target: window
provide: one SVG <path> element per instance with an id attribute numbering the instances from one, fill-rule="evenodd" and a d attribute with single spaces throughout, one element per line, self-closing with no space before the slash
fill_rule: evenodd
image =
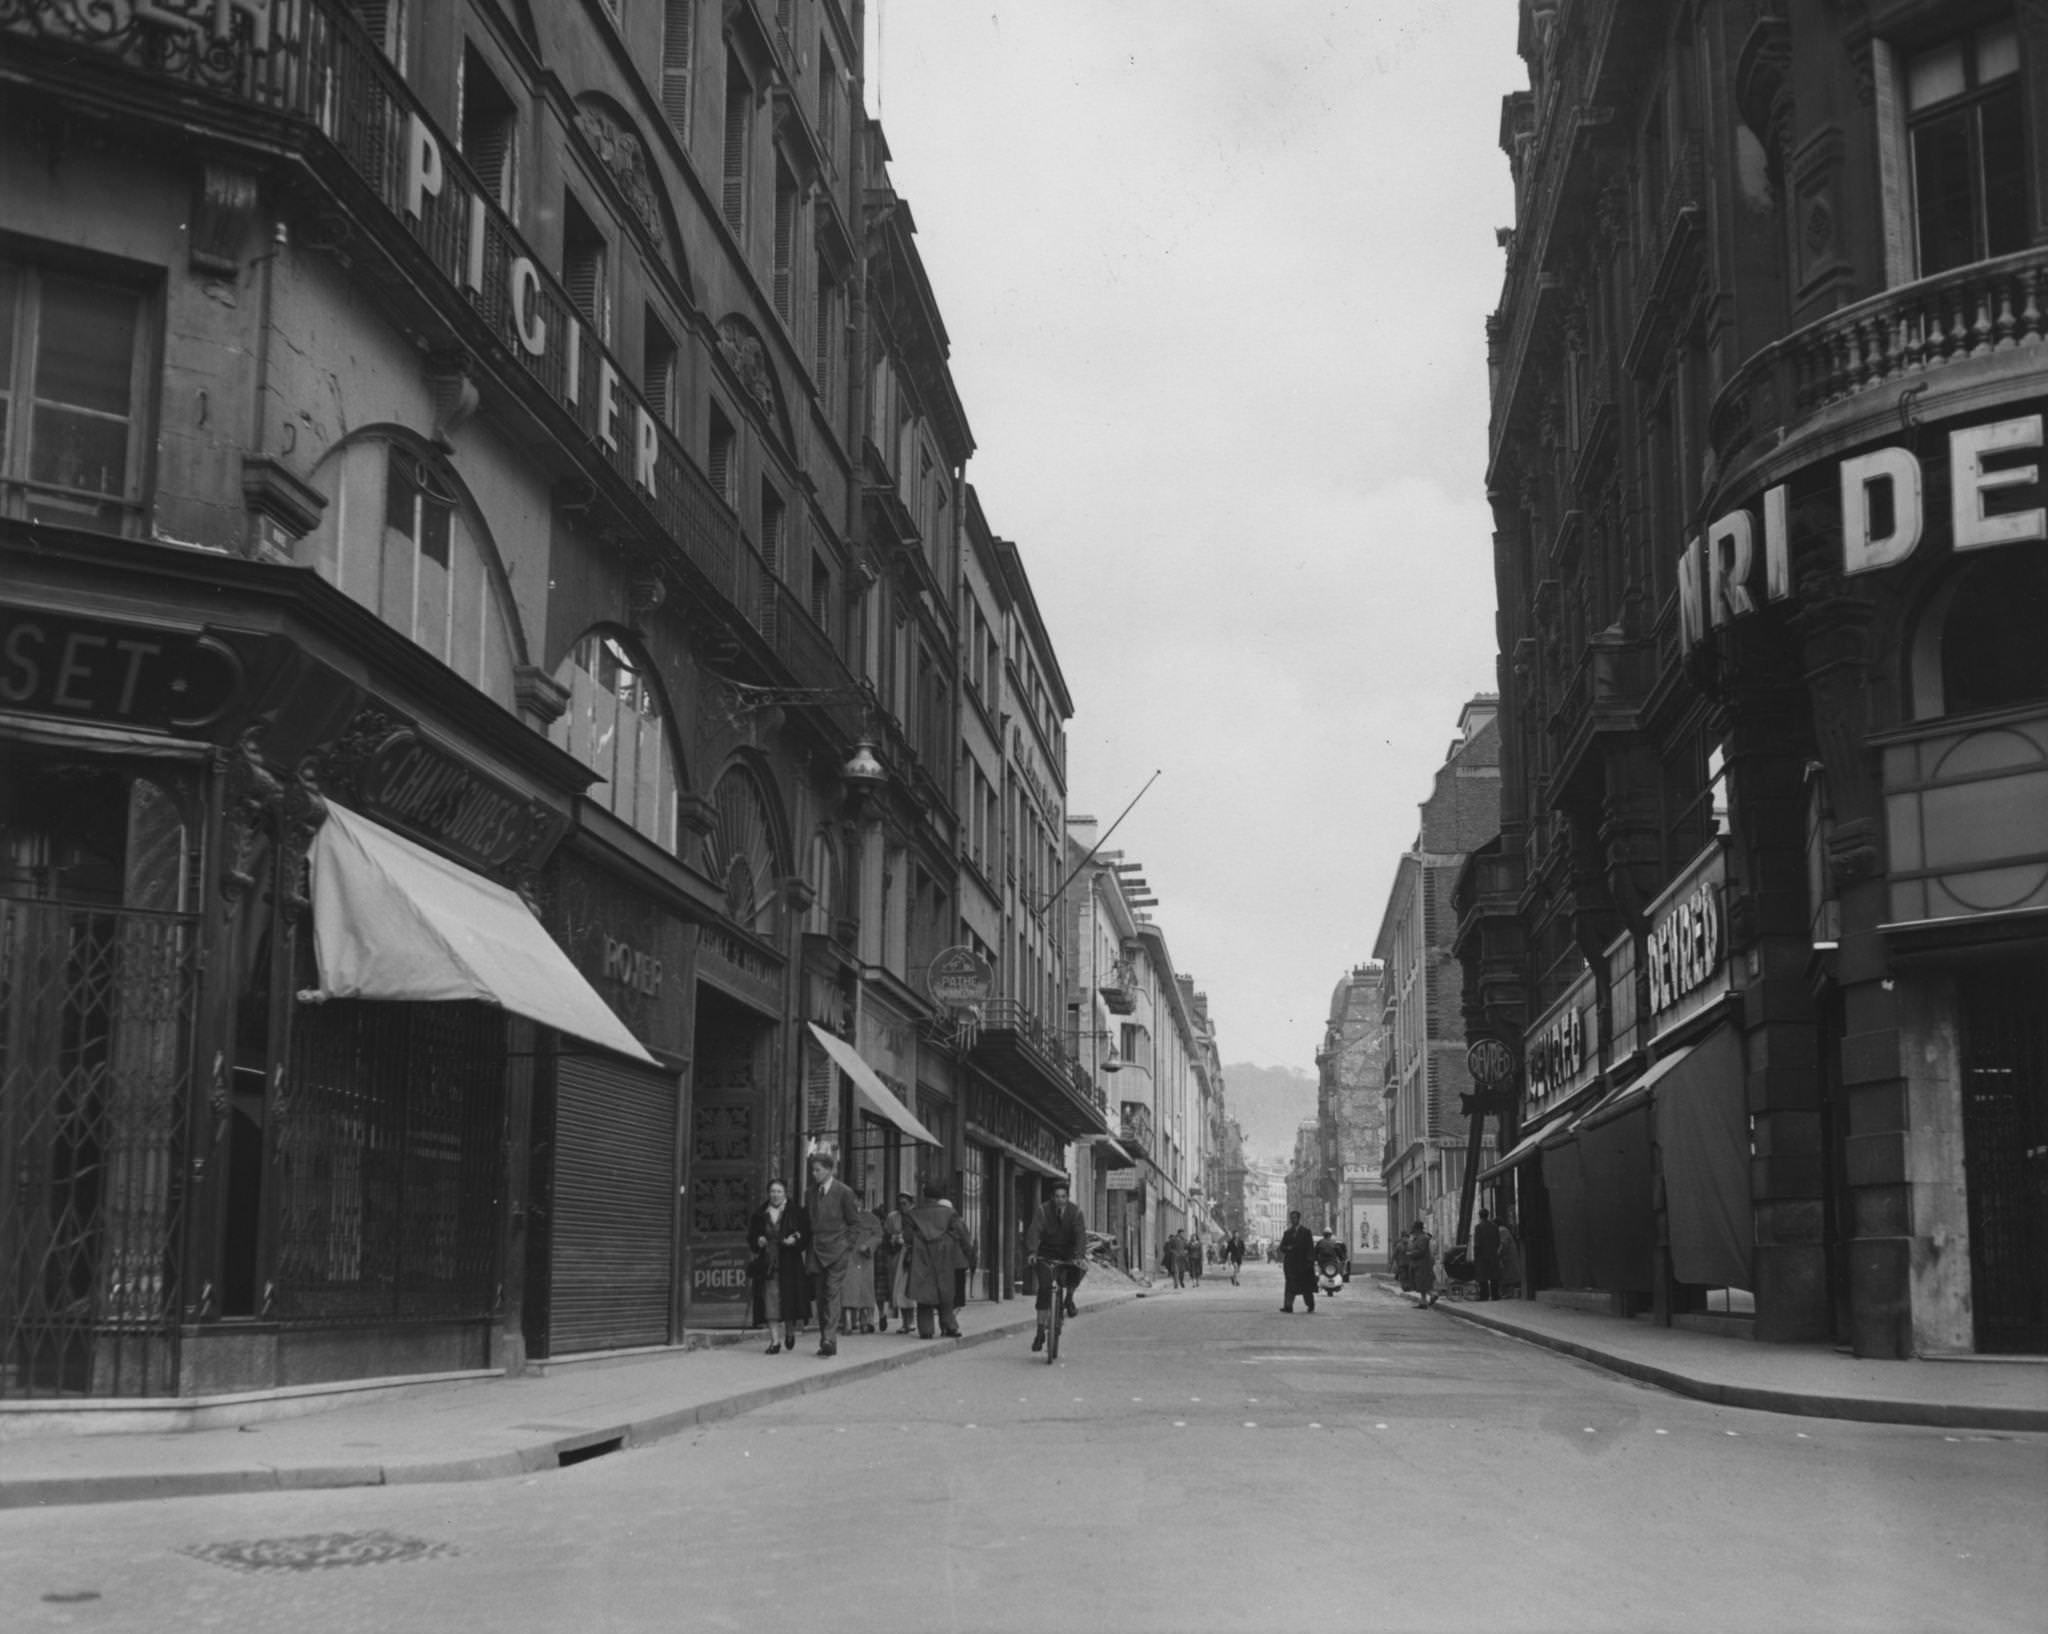
<path id="1" fill-rule="evenodd" d="M 748 147 L 751 137 L 752 92 L 736 58 L 728 52 L 723 152 L 723 214 L 729 228 L 737 235 L 744 232 Z"/>
<path id="2" fill-rule="evenodd" d="M 763 482 L 760 494 L 760 545 L 764 568 L 758 588 L 757 627 L 765 633 L 773 633 L 778 627 L 777 615 L 781 594 L 779 581 L 784 570 L 786 508 L 783 500 L 770 484 Z"/>
<path id="3" fill-rule="evenodd" d="M 372 39 L 402 74 L 408 65 L 407 39 L 408 0 L 355 0 L 355 10 Z"/>
<path id="4" fill-rule="evenodd" d="M 611 342 L 611 315 L 608 270 L 608 245 L 603 235 L 572 194 L 564 194 L 563 281 L 573 306 L 584 316 L 603 343 Z"/>
<path id="5" fill-rule="evenodd" d="M 473 46 L 466 45 L 458 84 L 460 148 L 487 195 L 510 216 L 517 217 L 516 161 L 517 105 Z"/>
<path id="6" fill-rule="evenodd" d="M 788 329 L 795 329 L 794 272 L 798 232 L 799 194 L 795 180 L 787 166 L 778 160 L 776 167 L 775 210 L 772 276 L 772 298 L 776 315 Z"/>
<path id="7" fill-rule="evenodd" d="M 1947 41 L 1909 59 L 1904 70 L 1920 275 L 1925 276 L 2023 248 L 2027 242 L 2025 117 L 2021 102 L 2018 37 L 2010 21 Z"/>
<path id="8" fill-rule="evenodd" d="M 663 114 L 672 131 L 687 145 L 693 59 L 696 0 L 665 0 L 660 92 Z"/>
<path id="9" fill-rule="evenodd" d="M 840 118 L 840 71 L 825 38 L 821 34 L 817 54 L 817 128 L 819 144 L 828 163 L 836 167 Z"/>
<path id="10" fill-rule="evenodd" d="M 679 781 L 668 729 L 668 714 L 647 663 L 618 636 L 594 631 L 580 640 L 554 677 L 569 688 L 570 706 L 549 729 L 550 740 L 598 772 L 604 781 L 590 790 L 588 796 L 668 852 L 676 847 Z"/>
<path id="11" fill-rule="evenodd" d="M 331 497 L 318 526 L 300 545 L 301 556 L 324 577 L 508 709 L 513 707 L 513 670 L 517 660 L 516 625 L 488 537 L 478 517 L 439 458 L 413 443 L 371 436 L 346 444 L 315 479 Z"/>
<path id="12" fill-rule="evenodd" d="M 715 403 L 709 413 L 709 431 L 707 477 L 714 491 L 730 505 L 734 496 L 736 436 L 733 426 Z"/>
<path id="13" fill-rule="evenodd" d="M 835 649 L 838 644 L 832 613 L 833 577 L 824 557 L 813 553 L 810 583 L 810 610 L 813 621 L 823 630 L 833 637 Z"/>
<path id="14" fill-rule="evenodd" d="M 819 398 L 825 405 L 835 433 L 839 433 L 837 396 L 838 382 L 837 360 L 842 343 L 840 311 L 841 290 L 828 265 L 821 256 L 816 263 L 815 285 L 814 377 Z"/>
<path id="15" fill-rule="evenodd" d="M 642 390 L 649 408 L 656 418 L 673 429 L 679 404 L 677 393 L 679 350 L 673 338 L 651 308 L 646 311 L 643 322 Z"/>
<path id="16" fill-rule="evenodd" d="M 1956 578 L 1939 619 L 1941 714 L 1960 715 L 2048 702 L 2048 589 L 2048 561 L 2038 547 L 2004 552 L 1965 566 Z"/>
<path id="17" fill-rule="evenodd" d="M 6 514 L 113 533 L 139 522 L 148 440 L 141 416 L 146 397 L 146 327 L 142 300 L 134 287 L 31 262 L 0 259 L 0 489 Z"/>

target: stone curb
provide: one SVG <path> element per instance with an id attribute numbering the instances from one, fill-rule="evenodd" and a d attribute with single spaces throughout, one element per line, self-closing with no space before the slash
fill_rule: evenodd
<path id="1" fill-rule="evenodd" d="M 1826 1395 L 1709 1380 L 1646 1363 L 1593 1346 L 1517 1326 L 1467 1308 L 1440 1303 L 1434 1308 L 1463 1322 L 1580 1359 L 1604 1369 L 1685 1396 L 1718 1405 L 1804 1416 L 1938 1428 L 2035 1432 L 2048 1431 L 2048 1408 L 2009 1407 L 1986 1404 L 1936 1403 L 1898 1399 Z"/>
<path id="2" fill-rule="evenodd" d="M 702 1425 L 738 1416 L 776 1402 L 876 1376 L 945 1354 L 1028 1334 L 1036 1323 L 1032 1316 L 956 1338 L 919 1341 L 914 1348 L 744 1392 L 487 1455 L 354 1464 L 263 1465 L 185 1472 L 61 1476 L 0 1481 L 0 1511 L 244 1493 L 482 1481 L 560 1469 L 564 1456 L 615 1442 L 617 1450 L 649 1446 Z M 1096 1298 L 1081 1307 L 1084 1315 L 1143 1295 L 1136 1289 Z"/>

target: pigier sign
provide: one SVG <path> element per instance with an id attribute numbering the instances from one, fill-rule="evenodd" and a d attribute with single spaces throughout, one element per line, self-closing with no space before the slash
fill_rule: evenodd
<path id="1" fill-rule="evenodd" d="M 1835 466 L 1842 574 L 1852 576 L 1894 567 L 1910 558 L 1943 517 L 1927 496 L 1945 490 L 1948 546 L 1957 553 L 2048 540 L 2048 487 L 2042 480 L 2043 413 L 2038 412 L 1951 429 L 1939 447 L 1926 455 L 1904 445 L 1886 445 L 1844 458 Z M 1688 649 L 1765 604 L 1792 597 L 1788 483 L 1765 490 L 1756 508 L 1730 510 L 1684 547 L 1678 569 L 1681 644 Z M 1812 479 L 1809 472 L 1795 479 L 1804 490 Z"/>

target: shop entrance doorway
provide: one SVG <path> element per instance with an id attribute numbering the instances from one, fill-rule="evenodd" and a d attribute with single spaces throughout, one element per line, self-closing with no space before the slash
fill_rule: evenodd
<path id="1" fill-rule="evenodd" d="M 1981 1352 L 2048 1353 L 2048 960 L 2029 960 L 1968 971 L 1961 978 L 1963 1131 L 1976 1347 Z"/>

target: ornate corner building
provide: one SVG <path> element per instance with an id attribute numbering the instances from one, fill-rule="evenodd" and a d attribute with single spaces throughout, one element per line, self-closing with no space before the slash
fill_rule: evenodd
<path id="1" fill-rule="evenodd" d="M 961 1194 L 976 1119 L 1040 1158 L 1070 1131 L 975 1110 L 964 1038 L 923 985 L 932 954 L 962 940 L 962 856 L 1011 845 L 956 777 L 965 637 L 959 583 L 969 429 L 880 127 L 863 112 L 859 0 L 656 0 L 541 6 L 525 0 L 170 0 L 101 6 L 22 0 L 0 6 L 0 1397 L 179 1396 L 471 1368 L 680 1340 L 683 1328 L 745 1323 L 744 1223 L 766 1180 L 824 1146 L 872 1193 L 928 1177 Z M 1058 1014 L 1051 976 L 1024 978 L 995 947 L 1030 1016 Z M 1073 1125 L 1105 1126 L 1062 1069 Z M 1061 844 L 1056 789 L 1041 852 Z"/>
<path id="2" fill-rule="evenodd" d="M 2048 9 L 2036 3 L 1523 0 L 1519 33 L 1531 88 L 1505 98 L 1501 131 L 1517 196 L 1502 304 L 1489 323 L 1503 776 L 1501 842 L 1468 862 L 1456 898 L 1468 1023 L 1520 1047 L 1519 1093 L 1488 1186 L 1521 1227 L 1536 1285 L 1601 1290 L 1620 1308 L 1777 1339 L 1834 1339 L 1872 1357 L 2048 1350 L 2048 446 Z"/>

